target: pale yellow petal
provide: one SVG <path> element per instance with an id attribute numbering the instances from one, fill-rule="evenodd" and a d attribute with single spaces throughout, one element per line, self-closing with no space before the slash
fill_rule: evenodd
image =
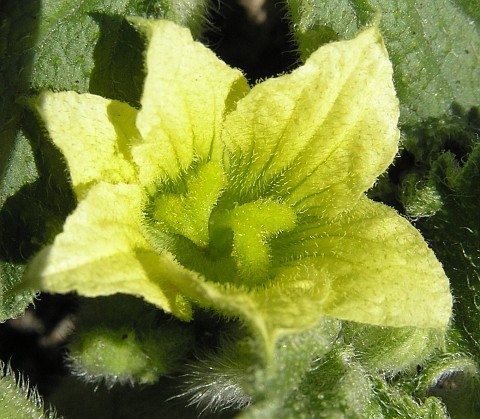
<path id="1" fill-rule="evenodd" d="M 330 279 L 327 273 L 319 271 L 314 265 L 303 264 L 302 266 L 288 267 L 278 270 L 276 279 L 266 286 L 251 289 L 210 282 L 199 276 L 193 277 L 177 276 L 171 280 L 194 302 L 203 307 L 212 309 L 225 316 L 239 319 L 247 325 L 254 333 L 260 345 L 259 354 L 268 357 L 273 356 L 274 344 L 279 337 L 300 331 L 313 326 L 320 322 L 323 316 L 323 307 L 330 294 Z"/>
<path id="2" fill-rule="evenodd" d="M 351 206 L 360 196 L 391 163 L 397 150 L 398 136 L 397 122 L 399 113 L 398 103 L 392 81 L 392 68 L 380 34 L 375 26 L 361 33 L 353 40 L 328 44 L 315 51 L 304 65 L 289 74 L 260 83 L 243 99 L 239 101 L 237 109 L 227 117 L 223 138 L 230 155 L 230 174 L 232 186 L 244 202 L 263 196 L 281 196 L 297 210 L 328 216 L 333 216 Z"/>
<path id="3" fill-rule="evenodd" d="M 53 142 L 62 152 L 66 160 L 75 192 L 79 197 L 93 184 L 100 181 L 115 183 L 121 182 L 130 183 L 136 180 L 136 169 L 131 160 L 128 145 L 132 138 L 138 135 L 135 126 L 136 110 L 124 103 L 89 94 L 80 94 L 73 92 L 62 92 L 58 93 L 44 92 L 30 103 L 42 119 Z"/>
<path id="4" fill-rule="evenodd" d="M 277 260 L 284 259 L 287 266 L 291 264 L 311 263 L 327 272 L 331 280 L 331 291 L 322 309 L 325 314 L 336 318 L 383 326 L 410 326 L 426 328 L 447 328 L 452 312 L 452 299 L 449 288 L 449 282 L 439 262 L 418 231 L 406 220 L 389 207 L 363 197 L 354 208 L 333 221 L 329 220 L 299 227 L 296 232 L 276 243 L 274 253 Z"/>
<path id="5" fill-rule="evenodd" d="M 181 318 L 188 319 L 191 314 L 189 305 L 175 288 L 167 279 L 172 275 L 189 275 L 186 271 L 177 264 L 170 255 L 160 255 L 154 252 L 143 236 L 141 224 L 142 189 L 136 185 L 99 183 L 92 187 L 73 213 L 66 220 L 63 232 L 58 235 L 52 245 L 47 247 L 37 254 L 29 265 L 25 276 L 28 286 L 48 292 L 63 293 L 74 291 L 86 297 L 104 296 L 119 293 L 125 293 L 143 297 L 147 301 Z"/>
<path id="6" fill-rule="evenodd" d="M 132 17 L 131 22 L 146 35 L 148 47 L 146 55 L 146 65 L 147 73 L 141 103 L 142 107 L 138 114 L 137 125 L 143 139 L 134 145 L 132 152 L 135 160 L 140 168 L 140 180 L 145 186 L 163 176 L 175 177 L 183 170 L 189 168 L 194 160 L 220 160 L 223 148 L 220 142 L 220 131 L 225 113 L 234 106 L 236 99 L 248 91 L 248 84 L 240 71 L 231 68 L 215 56 L 213 52 L 198 42 L 194 42 L 188 30 L 168 21 L 151 21 Z"/>

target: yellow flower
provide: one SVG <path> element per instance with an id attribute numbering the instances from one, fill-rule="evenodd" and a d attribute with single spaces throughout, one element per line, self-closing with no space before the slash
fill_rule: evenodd
<path id="1" fill-rule="evenodd" d="M 124 293 L 136 295 L 184 320 L 192 319 L 192 303 L 247 322 L 268 353 L 278 336 L 312 326 L 325 316 L 377 325 L 446 328 L 452 311 L 448 281 L 441 266 L 419 233 L 391 208 L 367 199 L 364 194 L 392 161 L 398 148 L 398 105 L 392 81 L 392 68 L 377 27 L 369 28 L 350 41 L 329 44 L 314 52 L 304 65 L 286 75 L 264 81 L 250 89 L 242 73 L 225 65 L 208 48 L 192 40 L 189 31 L 167 21 L 130 20 L 147 38 L 146 63 L 147 72 L 140 111 L 127 104 L 89 94 L 44 92 L 32 102 L 51 138 L 66 158 L 78 204 L 52 245 L 42 250 L 30 263 L 25 278 L 30 287 L 61 293 L 75 291 L 87 297 Z"/>

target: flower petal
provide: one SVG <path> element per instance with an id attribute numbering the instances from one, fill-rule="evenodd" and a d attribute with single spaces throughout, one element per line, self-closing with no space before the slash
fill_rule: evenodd
<path id="1" fill-rule="evenodd" d="M 226 119 L 223 139 L 230 154 L 230 175 L 237 194 L 242 196 L 245 202 L 263 195 L 280 195 L 298 211 L 308 209 L 317 214 L 332 216 L 350 207 L 387 167 L 392 161 L 397 149 L 398 137 L 397 123 L 399 111 L 392 80 L 392 69 L 380 33 L 375 26 L 361 33 L 353 40 L 329 44 L 314 52 L 304 65 L 291 73 L 259 84 L 244 98 L 239 101 L 237 108 Z"/>
<path id="2" fill-rule="evenodd" d="M 136 178 L 136 172 L 129 156 L 128 143 L 131 138 L 138 135 L 134 125 L 137 111 L 127 104 L 89 94 L 78 94 L 74 92 L 64 92 L 58 93 L 44 92 L 34 99 L 31 103 L 44 122 L 54 144 L 61 150 L 67 161 L 74 189 L 77 196 L 81 196 L 91 185 L 99 181 L 105 181 L 113 183 L 123 182 L 128 183 L 134 182 Z"/>
<path id="3" fill-rule="evenodd" d="M 137 185 L 99 183 L 90 189 L 88 193 L 65 223 L 63 232 L 56 237 L 53 245 L 47 247 L 37 254 L 28 266 L 25 276 L 28 286 L 48 292 L 65 293 L 73 291 L 88 297 L 103 296 L 121 293 L 141 296 L 149 302 L 184 319 L 191 318 L 191 307 L 168 281 L 170 275 L 189 275 L 188 271 L 179 266 L 169 254 L 159 255 L 153 251 L 142 235 L 140 221 L 143 189 Z"/>
<path id="4" fill-rule="evenodd" d="M 300 226 L 296 231 L 275 242 L 274 256 L 283 259 L 286 265 L 300 263 L 311 263 L 327 271 L 331 278 L 331 292 L 323 308 L 324 314 L 342 319 L 384 326 L 406 326 L 446 328 L 452 312 L 452 301 L 449 289 L 449 283 L 440 264 L 419 233 L 408 221 L 400 216 L 393 209 L 363 197 L 352 210 L 329 222 Z"/>
<path id="5" fill-rule="evenodd" d="M 313 326 L 320 322 L 322 317 L 322 308 L 330 292 L 330 283 L 328 274 L 321 272 L 311 264 L 302 264 L 301 266 L 289 267 L 280 270 L 275 281 L 265 287 L 249 289 L 206 281 L 201 276 L 190 278 L 179 276 L 171 279 L 192 301 L 203 307 L 212 309 L 225 316 L 238 318 L 246 323 L 251 329 L 259 340 L 260 347 L 259 351 L 267 357 L 272 357 L 275 340 L 283 335 L 296 332 Z"/>
<path id="6" fill-rule="evenodd" d="M 194 159 L 209 160 L 213 158 L 219 160 L 223 149 L 220 139 L 220 131 L 224 115 L 234 104 L 237 99 L 249 90 L 248 84 L 240 71 L 231 68 L 217 58 L 213 52 L 198 42 L 194 42 L 188 30 L 168 21 L 152 21 L 131 17 L 130 21 L 147 37 L 148 47 L 146 55 L 147 76 L 141 101 L 142 107 L 138 115 L 137 126 L 143 137 L 143 141 L 134 145 L 132 152 L 135 160 L 140 168 L 140 180 L 142 184 L 147 185 L 165 175 L 174 178 L 182 171 L 190 167 Z"/>

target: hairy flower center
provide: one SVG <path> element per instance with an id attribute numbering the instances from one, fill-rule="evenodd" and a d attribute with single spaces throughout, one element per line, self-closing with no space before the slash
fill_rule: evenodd
<path id="1" fill-rule="evenodd" d="M 158 251 L 168 251 L 174 254 L 178 261 L 186 267 L 201 273 L 208 279 L 220 282 L 231 282 L 253 286 L 262 284 L 270 279 L 271 266 L 270 241 L 282 232 L 290 231 L 295 227 L 296 219 L 294 211 L 284 203 L 265 199 L 239 204 L 228 195 L 222 196 L 223 191 L 227 188 L 227 180 L 220 165 L 210 162 L 192 169 L 175 182 L 162 183 L 151 198 L 145 212 L 146 228 L 146 236 Z"/>

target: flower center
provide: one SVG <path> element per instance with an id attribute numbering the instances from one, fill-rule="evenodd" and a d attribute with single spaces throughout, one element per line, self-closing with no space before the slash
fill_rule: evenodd
<path id="1" fill-rule="evenodd" d="M 296 219 L 294 211 L 287 205 L 281 202 L 265 199 L 260 199 L 239 205 L 230 194 L 222 194 L 228 187 L 226 178 L 221 165 L 210 162 L 192 169 L 175 181 L 162 182 L 156 189 L 145 210 L 146 236 L 157 251 L 161 252 L 168 251 L 175 255 L 178 261 L 187 268 L 202 273 L 207 279 L 219 282 L 230 282 L 252 286 L 260 285 L 270 279 L 272 261 L 269 243 L 282 232 L 290 231 L 295 227 Z"/>

